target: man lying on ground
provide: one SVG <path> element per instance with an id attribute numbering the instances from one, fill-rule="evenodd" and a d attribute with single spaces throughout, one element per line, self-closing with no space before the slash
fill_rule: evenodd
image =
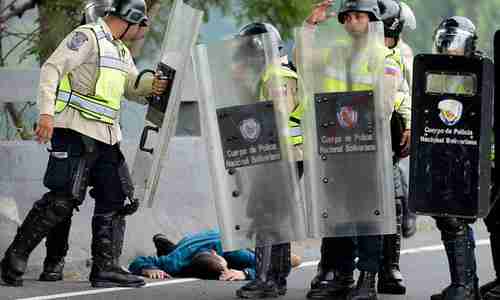
<path id="1" fill-rule="evenodd" d="M 253 280 L 255 277 L 255 255 L 253 251 L 244 249 L 235 251 L 223 251 L 219 230 L 208 230 L 197 233 L 187 235 L 176 244 L 172 243 L 164 234 L 157 234 L 153 237 L 153 241 L 157 250 L 157 256 L 139 256 L 130 264 L 129 269 L 132 273 L 154 279 L 166 279 L 172 277 L 195 277 L 205 279 L 214 279 L 230 281 L 241 280 Z M 293 268 L 300 265 L 300 257 L 292 254 L 291 260 Z"/>

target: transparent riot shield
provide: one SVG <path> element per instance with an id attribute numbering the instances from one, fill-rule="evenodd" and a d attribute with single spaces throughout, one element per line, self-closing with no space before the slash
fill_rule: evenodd
<path id="1" fill-rule="evenodd" d="M 169 95 L 163 98 L 153 99 L 148 107 L 145 124 L 142 134 L 139 147 L 136 154 L 132 171 L 132 176 L 135 188 L 135 197 L 142 201 L 148 201 L 149 208 L 153 204 L 160 174 L 166 157 L 169 142 L 175 133 L 175 129 L 186 66 L 191 58 L 191 50 L 196 42 L 203 15 L 203 12 L 187 5 L 181 0 L 176 0 L 171 11 L 161 50 L 159 69 L 165 75 L 169 74 L 173 81 Z M 148 143 L 148 135 L 153 132 L 158 133 L 153 135 Z M 152 148 L 146 145 L 155 145 Z"/>
<path id="2" fill-rule="evenodd" d="M 384 45 L 383 24 L 376 22 L 370 22 L 368 33 L 358 34 L 348 34 L 343 27 L 335 21 L 313 28 L 307 26 L 297 30 L 297 56 L 299 68 L 299 77 L 303 79 L 305 110 L 302 123 L 304 129 L 305 159 L 305 189 L 309 226 L 309 233 L 312 238 L 384 234 L 394 233 L 396 228 L 390 130 L 390 115 L 393 105 L 394 95 L 384 92 L 384 62 L 386 50 Z"/>
<path id="3" fill-rule="evenodd" d="M 410 171 L 410 209 L 418 214 L 472 218 L 483 217 L 488 214 L 490 206 L 490 183 L 491 163 L 490 159 L 492 127 L 494 74 L 493 63 L 488 58 L 480 56 L 467 57 L 430 54 L 421 54 L 416 57 L 415 61 L 412 110 L 412 147 Z"/>
<path id="4" fill-rule="evenodd" d="M 283 85 L 279 77 L 272 75 L 279 66 L 279 56 L 269 34 L 263 34 L 250 37 L 241 37 L 197 47 L 195 58 L 197 76 L 201 92 L 202 121 L 204 125 L 210 161 L 211 176 L 213 181 L 218 219 L 224 245 L 229 249 L 235 249 L 305 239 L 305 207 L 300 196 L 296 167 L 289 141 L 290 133 L 287 128 L 288 114 Z"/>

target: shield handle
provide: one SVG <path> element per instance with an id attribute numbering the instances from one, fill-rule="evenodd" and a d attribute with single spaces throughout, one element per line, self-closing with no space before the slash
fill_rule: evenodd
<path id="1" fill-rule="evenodd" d="M 151 154 L 153 154 L 154 149 L 152 148 L 145 148 L 145 146 L 148 136 L 148 132 L 150 131 L 154 131 L 157 133 L 159 132 L 159 128 L 154 126 L 145 126 L 143 130 L 141 136 L 139 148 L 142 151 L 147 152 Z"/>

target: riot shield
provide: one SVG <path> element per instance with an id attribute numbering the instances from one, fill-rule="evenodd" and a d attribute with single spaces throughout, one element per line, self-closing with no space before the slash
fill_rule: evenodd
<path id="1" fill-rule="evenodd" d="M 494 84 L 493 65 L 489 58 L 478 56 L 469 57 L 428 54 L 417 55 L 415 62 L 412 108 L 412 142 L 410 173 L 410 209 L 420 214 L 442 216 L 455 216 L 467 218 L 485 217 L 489 211 L 490 203 L 490 181 L 491 165 L 490 161 L 493 103 L 493 88 Z"/>
<path id="2" fill-rule="evenodd" d="M 196 42 L 203 15 L 203 12 L 186 5 L 182 0 L 176 0 L 171 11 L 160 54 L 159 70 L 173 79 L 169 95 L 156 99 L 152 99 L 147 111 L 145 124 L 142 134 L 139 147 L 136 154 L 132 171 L 132 176 L 135 188 L 135 197 L 142 201 L 147 199 L 149 207 L 152 207 L 159 178 L 167 152 L 169 141 L 175 133 L 176 121 L 180 103 L 186 65 L 191 58 L 191 50 Z M 152 131 L 157 133 L 147 142 L 148 136 Z M 145 144 L 156 145 L 151 148 Z"/>
<path id="3" fill-rule="evenodd" d="M 383 32 L 383 24 L 376 22 L 370 22 L 368 33 L 360 34 L 348 34 L 342 26 L 335 22 L 329 22 L 314 29 L 307 26 L 297 31 L 297 52 L 299 64 L 299 76 L 304 82 L 304 114 L 302 124 L 304 129 L 305 153 L 305 192 L 308 211 L 309 233 L 312 238 L 385 234 L 394 233 L 396 228 L 390 133 L 390 116 L 394 96 L 384 97 L 384 61 L 387 50 L 384 45 Z"/>
<path id="4" fill-rule="evenodd" d="M 300 196 L 296 167 L 289 141 L 290 133 L 287 128 L 288 115 L 286 98 L 280 78 L 276 76 L 264 83 L 264 78 L 279 67 L 279 55 L 269 33 L 247 37 L 241 37 L 197 47 L 195 58 L 196 70 L 201 92 L 202 119 L 210 161 L 211 176 L 213 181 L 219 225 L 224 245 L 228 249 L 237 249 L 286 242 L 305 238 L 305 207 Z"/>

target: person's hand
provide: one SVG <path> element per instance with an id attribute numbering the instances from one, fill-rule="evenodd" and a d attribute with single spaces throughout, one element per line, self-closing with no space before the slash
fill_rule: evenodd
<path id="1" fill-rule="evenodd" d="M 307 23 L 311 25 L 316 25 L 325 21 L 331 18 L 332 17 L 336 16 L 336 13 L 328 13 L 328 9 L 334 4 L 334 0 L 325 0 L 315 5 L 311 14 L 306 20 L 306 24 Z"/>
<path id="2" fill-rule="evenodd" d="M 36 140 L 40 143 L 44 144 L 51 140 L 53 134 L 54 124 L 54 117 L 50 115 L 42 114 L 39 118 L 35 132 L 36 136 L 37 136 Z"/>
<path id="3" fill-rule="evenodd" d="M 219 280 L 228 281 L 232 281 L 245 280 L 246 278 L 246 276 L 244 272 L 242 271 L 232 269 L 228 269 L 224 271 L 223 271 L 219 278 Z"/>
<path id="4" fill-rule="evenodd" d="M 400 157 L 403 158 L 407 157 L 410 153 L 410 147 L 411 133 L 410 129 L 407 129 L 403 131 L 403 132 L 400 144 L 401 148 Z"/>
<path id="5" fill-rule="evenodd" d="M 153 94 L 156 96 L 160 96 L 165 93 L 168 83 L 169 80 L 164 77 L 162 73 L 160 73 L 160 72 L 156 74 L 153 80 L 152 86 Z"/>
<path id="6" fill-rule="evenodd" d="M 143 276 L 144 276 L 151 279 L 158 279 L 162 280 L 171 278 L 171 276 L 165 272 L 161 270 L 157 269 L 144 269 L 142 272 Z"/>

